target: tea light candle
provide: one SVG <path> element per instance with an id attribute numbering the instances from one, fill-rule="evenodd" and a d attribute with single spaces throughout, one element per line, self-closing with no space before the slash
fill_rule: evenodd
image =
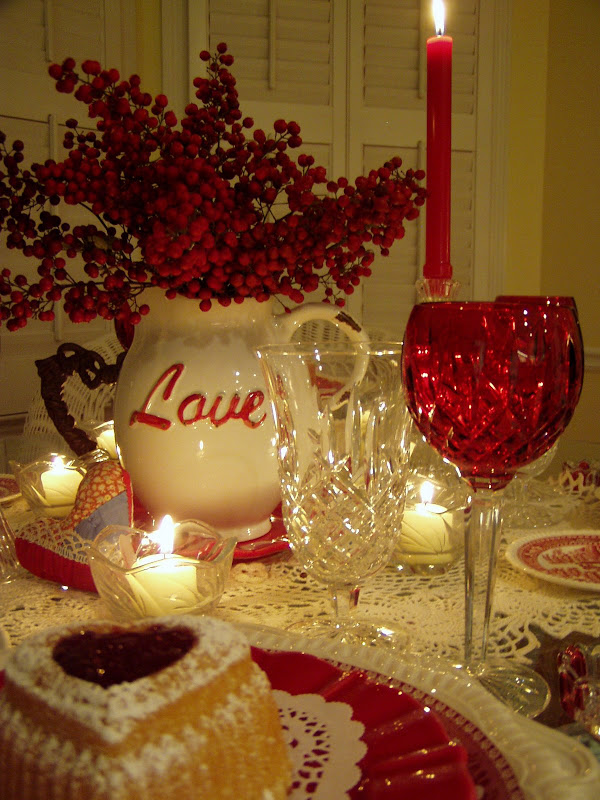
<path id="1" fill-rule="evenodd" d="M 48 508 L 48 514 L 57 517 L 64 517 L 69 514 L 74 504 L 79 486 L 83 478 L 82 474 L 73 468 L 65 466 L 62 458 L 56 457 L 53 461 L 50 469 L 40 474 L 43 493 L 43 501 Z"/>
<path id="2" fill-rule="evenodd" d="M 404 554 L 408 554 L 411 560 L 416 563 L 423 559 L 432 564 L 443 564 L 453 559 L 451 544 L 452 520 L 452 514 L 443 506 L 431 502 L 433 494 L 433 485 L 426 480 L 422 485 L 420 491 L 422 502 L 415 505 L 413 509 L 406 510 L 403 517 L 400 541 L 400 546 Z"/>
<path id="3" fill-rule="evenodd" d="M 98 435 L 96 439 L 97 446 L 108 453 L 109 457 L 113 460 L 118 460 L 118 451 L 115 438 L 114 428 L 106 427 L 106 429 L 101 431 Z"/>
<path id="4" fill-rule="evenodd" d="M 166 515 L 157 531 L 148 535 L 148 539 L 158 543 L 161 552 L 137 558 L 131 567 L 132 571 L 126 575 L 132 590 L 149 616 L 174 613 L 185 608 L 194 608 L 198 607 L 197 564 L 194 560 L 173 554 L 175 529 L 172 518 Z"/>

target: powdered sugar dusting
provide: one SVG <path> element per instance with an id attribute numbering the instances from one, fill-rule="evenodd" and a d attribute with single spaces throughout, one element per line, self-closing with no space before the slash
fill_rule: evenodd
<path id="1" fill-rule="evenodd" d="M 174 774 L 194 763 L 195 780 L 201 784 L 203 771 L 207 769 L 198 756 L 217 735 L 220 726 L 229 727 L 247 708 L 247 701 L 255 691 L 264 691 L 266 676 L 256 669 L 250 682 L 243 688 L 240 697 L 233 693 L 228 694 L 224 703 L 211 718 L 206 720 L 203 732 L 187 725 L 175 736 L 166 733 L 153 741 L 144 743 L 137 751 L 128 753 L 126 758 L 119 759 L 119 769 L 114 769 L 114 760 L 103 753 L 94 753 L 88 749 L 76 750 L 72 743 L 52 735 L 40 734 L 20 712 L 16 712 L 10 722 L 18 750 L 34 744 L 42 771 L 52 773 L 55 786 L 60 786 L 62 781 L 67 781 L 71 793 L 78 781 L 85 780 L 85 784 L 92 787 L 99 795 L 116 798 L 127 796 L 127 788 L 134 782 L 141 797 L 161 777 Z M 274 796 L 266 792 L 265 800 Z M 3 716 L 0 703 L 0 725 Z M 42 735 L 45 739 L 34 742 Z"/>
<path id="2" fill-rule="evenodd" d="M 195 632 L 206 656 L 204 665 L 199 668 L 197 659 L 191 656 L 198 644 L 178 660 L 160 671 L 132 682 L 117 684 L 104 688 L 96 684 L 67 675 L 52 657 L 53 647 L 59 640 L 80 630 L 80 625 L 64 626 L 32 636 L 13 652 L 6 665 L 6 679 L 30 693 L 49 705 L 59 708 L 64 715 L 85 725 L 108 744 L 117 744 L 126 739 L 137 722 L 180 697 L 181 685 L 192 691 L 205 685 L 249 654 L 249 647 L 244 637 L 231 626 L 217 619 L 206 617 L 180 617 L 153 618 L 152 623 L 172 627 L 184 624 Z M 85 624 L 85 630 L 109 631 L 120 627 L 111 621 Z M 146 620 L 129 627 L 142 629 L 149 624 Z"/>

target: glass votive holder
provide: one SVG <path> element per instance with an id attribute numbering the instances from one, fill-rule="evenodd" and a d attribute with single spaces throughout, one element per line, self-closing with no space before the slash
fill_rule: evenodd
<path id="1" fill-rule="evenodd" d="M 21 493 L 33 512 L 55 518 L 64 518 L 72 511 L 79 486 L 86 472 L 86 467 L 81 461 L 53 453 L 30 463 L 23 465 L 13 461 L 9 462 Z"/>
<path id="2" fill-rule="evenodd" d="M 566 713 L 575 720 L 593 736 L 600 741 L 600 645 L 585 645 L 578 642 L 568 646 L 558 654 L 558 667 L 561 704 Z"/>
<path id="3" fill-rule="evenodd" d="M 124 621 L 170 614 L 195 614 L 210 613 L 218 604 L 231 568 L 236 540 L 230 537 L 223 537 L 216 531 L 200 521 L 186 520 L 173 524 L 169 516 L 157 531 L 149 532 L 123 526 L 111 525 L 102 530 L 88 547 L 88 561 L 97 591 L 112 615 L 117 619 Z M 166 520 L 169 529 L 166 538 L 163 529 Z"/>
<path id="4" fill-rule="evenodd" d="M 98 449 L 107 453 L 108 457 L 112 460 L 119 461 L 119 452 L 115 437 L 114 424 L 114 420 L 109 420 L 104 422 L 95 423 L 85 426 L 86 433 L 95 441 Z"/>
<path id="5" fill-rule="evenodd" d="M 7 583 L 25 574 L 25 570 L 21 567 L 16 554 L 14 540 L 14 534 L 1 507 L 0 508 L 0 584 Z"/>
<path id="6" fill-rule="evenodd" d="M 408 478 L 405 507 L 399 540 L 390 565 L 398 570 L 425 575 L 434 575 L 446 573 L 460 558 L 464 551 L 465 514 L 470 506 L 470 499 L 467 487 L 454 466 L 445 461 L 425 441 L 417 441 L 411 455 L 411 471 Z"/>

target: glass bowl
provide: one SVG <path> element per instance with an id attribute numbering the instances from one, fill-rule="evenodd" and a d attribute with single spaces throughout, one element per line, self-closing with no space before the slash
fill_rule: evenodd
<path id="1" fill-rule="evenodd" d="M 72 511 L 79 486 L 87 470 L 86 464 L 79 460 L 55 453 L 51 453 L 37 460 L 23 465 L 13 461 L 9 462 L 21 493 L 32 511 L 38 514 L 56 518 L 64 518 Z"/>
<path id="2" fill-rule="evenodd" d="M 88 561 L 97 591 L 112 615 L 119 620 L 125 621 L 171 614 L 195 614 L 210 613 L 218 604 L 231 568 L 236 539 L 224 537 L 204 523 L 194 520 L 186 520 L 175 524 L 172 542 L 166 553 L 158 534 L 114 524 L 104 528 L 88 546 Z"/>
<path id="3" fill-rule="evenodd" d="M 87 425 L 81 425 L 84 429 L 95 442 L 98 449 L 105 451 L 109 459 L 119 461 L 119 450 L 115 440 L 114 423 L 113 419 L 102 422 L 92 422 Z"/>

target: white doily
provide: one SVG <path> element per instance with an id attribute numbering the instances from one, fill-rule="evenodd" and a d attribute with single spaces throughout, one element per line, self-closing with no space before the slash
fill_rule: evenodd
<path id="1" fill-rule="evenodd" d="M 489 653 L 524 660 L 531 658 L 540 644 L 539 632 L 561 639 L 578 630 L 600 638 L 600 593 L 566 588 L 531 577 L 511 566 L 500 553 L 493 614 L 490 629 Z M 421 651 L 452 658 L 462 655 L 464 624 L 464 574 L 462 562 L 458 562 L 445 575 L 423 576 L 400 573 L 391 568 L 385 569 L 367 582 L 361 592 L 358 613 L 366 618 L 408 629 L 411 637 L 411 652 Z M 273 562 L 251 561 L 235 564 L 217 610 L 217 615 L 232 621 L 247 622 L 283 629 L 304 618 L 330 614 L 327 589 L 309 577 L 292 558 Z M 34 630 L 67 621 L 109 616 L 98 596 L 70 590 L 30 577 L 0 586 L 0 618 L 14 644 Z M 14 528 L 31 519 L 20 503 L 5 510 Z M 505 535 L 508 542 L 526 532 L 507 530 Z"/>
<path id="2" fill-rule="evenodd" d="M 352 709 L 347 703 L 327 702 L 322 696 L 315 694 L 292 695 L 280 690 L 274 690 L 274 697 L 279 706 L 281 722 L 294 769 L 294 779 L 289 796 L 290 800 L 329 800 L 334 797 L 341 799 L 360 780 L 361 772 L 358 763 L 366 753 L 366 745 L 360 739 L 364 731 L 364 724 L 352 719 Z"/>
<path id="3" fill-rule="evenodd" d="M 530 577 L 511 566 L 501 554 L 499 562 L 492 622 L 490 628 L 489 653 L 525 660 L 540 645 L 537 629 L 560 640 L 576 629 L 600 637 L 600 594 L 564 588 Z M 367 582 L 361 592 L 358 613 L 364 617 L 407 628 L 411 635 L 411 648 L 451 658 L 462 655 L 464 624 L 464 565 L 460 561 L 446 575 L 422 576 L 399 573 L 389 567 Z M 326 588 L 313 580 L 293 561 L 268 567 L 263 564 L 235 565 L 220 606 L 221 613 L 228 618 L 240 621 L 249 621 L 284 629 L 305 617 L 330 614 Z M 507 540 L 524 533 L 507 531 Z"/>

